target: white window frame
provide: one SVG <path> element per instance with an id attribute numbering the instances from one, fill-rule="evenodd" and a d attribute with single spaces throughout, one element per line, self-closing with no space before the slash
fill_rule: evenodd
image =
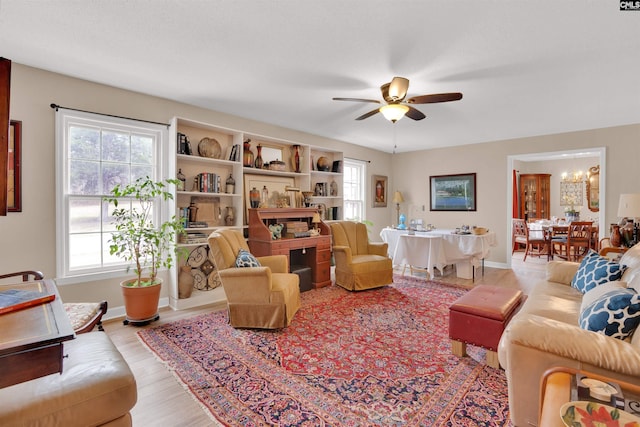
<path id="1" fill-rule="evenodd" d="M 110 262 L 106 266 L 103 259 L 100 266 L 71 269 L 70 257 L 69 221 L 70 213 L 69 208 L 71 200 L 78 197 L 85 198 L 95 197 L 101 199 L 104 195 L 86 196 L 76 196 L 69 194 L 69 166 L 70 160 L 68 154 L 69 149 L 68 130 L 73 125 L 77 125 L 119 131 L 139 135 L 152 136 L 155 140 L 154 153 L 155 161 L 152 165 L 153 173 L 152 179 L 159 180 L 167 173 L 167 150 L 169 134 L 167 125 L 152 123 L 117 117 L 67 109 L 59 107 L 56 113 L 56 235 L 56 283 L 61 285 L 120 277 L 130 274 L 130 266 L 124 262 Z M 157 218 L 153 221 L 157 224 L 169 215 L 167 204 L 162 204 L 156 211 Z M 100 233 L 106 234 L 110 232 L 101 229 Z"/>
<path id="2" fill-rule="evenodd" d="M 366 168 L 367 162 L 349 158 L 344 158 L 343 189 L 344 196 L 343 200 L 344 206 L 344 219 L 349 220 L 362 221 L 366 220 L 366 211 L 365 194 L 366 180 Z M 347 171 L 349 169 L 354 169 L 355 178 L 352 183 L 350 175 Z M 346 196 L 352 193 L 351 188 L 356 187 L 354 192 L 356 197 L 351 199 Z M 359 215 L 351 216 L 347 215 L 353 210 L 359 211 Z M 354 210 L 350 206 L 355 206 Z"/>

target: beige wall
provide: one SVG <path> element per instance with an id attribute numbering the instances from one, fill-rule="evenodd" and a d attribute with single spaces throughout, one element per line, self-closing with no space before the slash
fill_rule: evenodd
<path id="1" fill-rule="evenodd" d="M 507 191 L 508 185 L 507 156 L 511 155 L 588 147 L 607 147 L 607 223 L 615 221 L 618 195 L 624 192 L 640 192 L 640 173 L 637 166 L 640 156 L 640 125 L 519 139 L 393 155 L 357 146 L 154 97 L 92 83 L 13 63 L 10 118 L 23 121 L 22 212 L 0 217 L 0 271 L 6 272 L 27 269 L 40 269 L 49 277 L 55 277 L 56 269 L 54 126 L 54 112 L 48 105 L 55 103 L 63 106 L 168 123 L 174 115 L 212 124 L 340 150 L 348 157 L 372 161 L 368 166 L 368 181 L 372 174 L 389 175 L 389 199 L 395 189 L 402 190 L 406 201 L 402 206 L 402 211 L 412 217 L 409 206 L 425 207 L 425 211 L 419 211 L 420 217 L 440 227 L 454 227 L 461 224 L 484 225 L 497 232 L 499 247 L 492 250 L 489 261 L 507 263 Z M 478 176 L 478 211 L 473 213 L 429 212 L 429 175 L 476 172 Z M 117 279 L 61 287 L 62 298 L 68 301 L 107 299 L 113 308 L 122 305 Z M 395 210 L 391 203 L 385 208 L 371 208 L 371 201 L 367 199 L 367 218 L 375 224 L 371 237 L 378 238 L 380 229 L 395 222 Z"/>
<path id="2" fill-rule="evenodd" d="M 410 206 L 425 206 L 425 211 L 420 213 L 425 222 L 432 223 L 440 228 L 451 228 L 464 224 L 484 226 L 497 233 L 498 247 L 492 250 L 487 261 L 504 264 L 508 263 L 509 245 L 508 226 L 511 216 L 507 204 L 507 195 L 510 188 L 510 173 L 508 169 L 508 157 L 532 153 L 545 153 L 586 148 L 606 147 L 606 211 L 605 223 L 617 222 L 616 214 L 619 194 L 640 192 L 640 169 L 636 166 L 640 160 L 640 124 L 625 126 L 509 140 L 401 154 L 397 154 L 392 158 L 394 187 L 402 191 L 406 201 L 402 209 L 411 215 Z M 436 175 L 477 172 L 477 212 L 429 212 L 429 176 Z"/>
<path id="3" fill-rule="evenodd" d="M 67 107 L 167 123 L 175 116 L 183 117 L 211 124 L 308 144 L 342 150 L 345 156 L 370 161 L 368 174 L 385 174 L 390 168 L 390 154 L 366 148 L 224 114 L 171 101 L 76 79 L 13 63 L 12 72 L 10 113 L 11 119 L 23 121 L 22 154 L 22 212 L 0 217 L 0 271 L 5 272 L 33 269 L 42 270 L 46 277 L 56 277 L 56 262 L 54 130 L 54 110 L 49 106 L 53 103 Z M 67 301 L 107 299 L 111 307 L 122 306 L 118 278 L 85 284 L 65 285 L 60 287 L 61 296 Z M 391 207 L 384 209 L 369 209 L 368 218 L 376 224 L 384 224 L 391 215 Z M 163 290 L 163 297 L 169 295 L 166 285 Z M 379 229 L 372 233 L 378 237 Z"/>

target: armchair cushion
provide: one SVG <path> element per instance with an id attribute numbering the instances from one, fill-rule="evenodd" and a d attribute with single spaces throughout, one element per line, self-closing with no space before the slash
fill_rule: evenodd
<path id="1" fill-rule="evenodd" d="M 237 257 L 236 256 L 235 266 L 239 268 L 250 267 L 260 267 L 261 265 L 257 258 L 249 252 L 244 249 L 239 249 Z"/>

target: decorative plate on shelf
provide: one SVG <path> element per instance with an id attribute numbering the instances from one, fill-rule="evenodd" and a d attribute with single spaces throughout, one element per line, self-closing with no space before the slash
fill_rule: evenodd
<path id="1" fill-rule="evenodd" d="M 609 427 L 640 427 L 640 418 L 622 410 L 598 403 L 585 401 L 572 401 L 564 404 L 560 410 L 560 415 L 565 426 L 570 427 L 585 427 L 597 425 L 601 425 Z"/>
<path id="2" fill-rule="evenodd" d="M 219 143 L 216 139 L 212 138 L 205 137 L 199 142 L 198 147 L 198 151 L 200 156 L 209 158 L 220 159 L 221 153 L 222 152 L 221 147 Z"/>

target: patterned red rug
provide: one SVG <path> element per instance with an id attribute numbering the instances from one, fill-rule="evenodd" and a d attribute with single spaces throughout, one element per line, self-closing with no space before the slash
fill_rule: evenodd
<path id="1" fill-rule="evenodd" d="M 302 293 L 302 306 L 289 328 L 279 331 L 237 330 L 228 325 L 226 312 L 215 312 L 139 331 L 139 337 L 179 379 L 215 420 L 227 426 L 392 426 L 509 426 L 506 379 L 503 372 L 484 365 L 484 350 L 469 346 L 470 357 L 460 359 L 451 354 L 448 332 L 448 307 L 466 290 L 423 279 L 395 276 L 393 286 L 353 293 L 334 286 Z"/>

